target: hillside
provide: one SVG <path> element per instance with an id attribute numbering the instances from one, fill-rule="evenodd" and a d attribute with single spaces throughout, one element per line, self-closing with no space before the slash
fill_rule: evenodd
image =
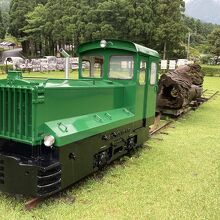
<path id="1" fill-rule="evenodd" d="M 186 15 L 199 19 L 203 21 L 212 23 L 216 24 L 220 24 L 220 12 L 219 14 L 220 8 L 220 0 L 208 0 L 210 1 L 204 0 L 189 0 L 187 1 L 186 2 Z"/>

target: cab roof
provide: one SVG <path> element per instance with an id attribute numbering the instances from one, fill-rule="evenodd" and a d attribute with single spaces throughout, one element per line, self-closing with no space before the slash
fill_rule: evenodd
<path id="1" fill-rule="evenodd" d="M 117 40 L 109 40 L 111 39 L 105 41 L 108 43 L 106 48 L 111 49 L 117 49 L 122 50 L 129 51 L 142 54 L 147 55 L 153 56 L 159 58 L 159 53 L 156 51 L 138 44 L 129 41 Z M 77 53 L 78 55 L 85 52 L 93 50 L 100 49 L 105 49 L 100 46 L 101 39 L 96 41 L 88 42 L 80 45 L 78 48 Z"/>

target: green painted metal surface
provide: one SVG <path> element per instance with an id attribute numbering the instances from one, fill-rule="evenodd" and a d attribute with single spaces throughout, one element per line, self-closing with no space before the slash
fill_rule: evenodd
<path id="1" fill-rule="evenodd" d="M 41 144 L 45 136 L 51 134 L 56 138 L 55 147 L 61 147 L 69 143 L 97 134 L 102 131 L 120 126 L 143 119 L 153 118 L 155 110 L 156 96 L 157 85 L 149 85 L 150 69 L 151 62 L 159 63 L 158 53 L 152 50 L 130 42 L 112 40 L 107 48 L 100 48 L 99 41 L 89 43 L 81 45 L 78 50 L 80 59 L 79 80 L 53 79 L 37 79 L 23 78 L 20 72 L 9 72 L 8 78 L 0 81 L 0 138 L 5 138 L 29 144 L 34 146 Z M 134 62 L 134 69 L 133 78 L 129 80 L 113 79 L 109 79 L 109 60 L 112 55 L 128 55 L 133 56 Z M 82 69 L 82 56 L 91 54 L 100 55 L 104 57 L 103 70 L 103 76 L 99 79 L 81 77 Z M 142 58 L 148 62 L 146 76 L 147 82 L 145 86 L 139 85 L 140 62 Z M 64 132 L 66 127 L 69 132 Z"/>
<path id="2" fill-rule="evenodd" d="M 157 51 L 151 49 L 135 43 L 127 41 L 119 40 L 106 40 L 107 42 L 107 47 L 103 49 L 115 49 L 127 51 L 138 53 L 143 53 L 141 54 L 153 56 L 159 58 L 159 55 Z M 82 44 L 81 44 L 77 51 L 78 55 L 79 55 L 82 53 L 87 52 L 92 50 L 96 50 L 101 48 L 100 45 L 100 41 L 101 40 Z"/>
<path id="3" fill-rule="evenodd" d="M 94 113 L 92 114 L 88 114 L 76 117 L 64 119 L 65 120 L 58 120 L 50 122 L 44 124 L 44 133 L 49 135 L 50 133 L 54 136 L 56 141 L 54 145 L 59 146 L 66 145 L 79 140 L 104 132 L 113 128 L 121 126 L 133 121 L 135 115 L 125 108 L 121 108 L 119 109 L 111 110 L 107 111 Z"/>
<path id="4" fill-rule="evenodd" d="M 0 138 L 5 138 L 14 140 L 29 144 L 32 144 L 36 142 L 35 122 L 36 122 L 35 114 L 36 106 L 37 104 L 42 102 L 42 92 L 43 88 L 36 82 L 24 81 L 21 76 L 21 72 L 16 72 L 14 71 L 9 74 L 8 78 L 4 80 L 0 80 Z"/>

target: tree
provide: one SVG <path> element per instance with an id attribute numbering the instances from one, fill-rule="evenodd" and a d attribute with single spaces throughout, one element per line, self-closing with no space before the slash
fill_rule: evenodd
<path id="1" fill-rule="evenodd" d="M 24 31 L 24 28 L 27 24 L 26 15 L 30 12 L 34 10 L 38 3 L 44 3 L 47 1 L 39 0 L 12 0 L 10 6 L 10 12 L 9 10 L 10 18 L 10 22 L 8 32 L 13 36 L 21 40 L 22 42 L 22 46 L 24 53 L 27 53 L 29 51 L 30 43 L 27 35 Z"/>
<path id="2" fill-rule="evenodd" d="M 41 4 L 40 4 L 36 7 L 35 7 L 34 11 L 28 13 L 26 16 L 27 25 L 21 29 L 27 35 L 26 39 L 28 39 L 31 45 L 31 55 L 34 56 L 34 53 L 37 54 L 37 51 L 40 50 L 41 54 L 45 56 L 44 51 L 45 48 L 42 47 L 43 43 L 44 35 L 44 25 L 46 21 L 45 16 L 46 16 L 46 12 L 45 7 Z"/>
<path id="3" fill-rule="evenodd" d="M 10 32 L 15 36 L 22 39 L 28 46 L 26 49 L 35 53 L 40 50 L 42 55 L 48 55 L 55 54 L 59 48 L 68 45 L 73 45 L 76 47 L 81 43 L 86 41 L 110 38 L 128 40 L 153 48 L 164 54 L 164 58 L 169 57 L 175 58 L 185 52 L 184 47 L 185 39 L 189 29 L 198 33 L 195 39 L 193 36 L 193 43 L 199 43 L 206 40 L 208 31 L 213 27 L 204 24 L 198 20 L 191 19 L 186 19 L 183 14 L 184 8 L 184 0 L 121 0 L 83 0 L 79 1 L 65 0 L 12 0 L 11 8 L 10 12 L 11 16 Z"/>
<path id="4" fill-rule="evenodd" d="M 87 9 L 87 13 L 84 20 L 85 26 L 85 33 L 82 37 L 86 40 L 109 38 L 129 40 L 134 41 L 138 43 L 148 45 L 150 46 L 152 37 L 153 30 L 155 25 L 153 17 L 152 0 L 142 0 L 138 1 L 130 0 L 127 1 L 123 0 L 111 0 L 109 1 L 99 1 L 98 6 L 89 7 L 91 10 Z"/>
<path id="5" fill-rule="evenodd" d="M 154 11 L 153 5 L 151 0 L 143 0 L 137 1 L 133 0 L 129 0 L 128 2 L 127 0 L 127 5 L 125 7 L 125 16 L 124 14 L 125 20 L 125 30 L 126 35 L 123 37 L 128 39 L 134 41 L 141 44 L 148 45 L 150 48 L 152 41 L 152 35 L 154 32 L 155 26 L 154 13 L 153 9 Z"/>
<path id="6" fill-rule="evenodd" d="M 219 57 L 220 55 L 220 28 L 217 28 L 213 30 L 213 31 L 208 37 L 210 45 L 210 51 L 215 55 Z"/>
<path id="7" fill-rule="evenodd" d="M 6 31 L 9 25 L 9 14 L 8 14 L 10 2 L 12 0 L 0 0 L 0 4 L 2 21 L 1 27 L 1 29 L 3 24 L 5 30 Z"/>
<path id="8" fill-rule="evenodd" d="M 1 13 L 1 9 L 0 11 L 0 39 L 4 39 L 6 32 L 3 22 L 2 14 Z"/>
<path id="9" fill-rule="evenodd" d="M 163 59 L 167 59 L 167 55 L 172 56 L 172 54 L 175 49 L 180 49 L 181 45 L 181 42 L 183 42 L 185 37 L 185 27 L 183 21 L 183 14 L 185 7 L 184 1 L 182 0 L 159 0 L 155 1 L 157 6 L 156 9 L 157 24 L 155 36 L 155 40 L 157 43 L 157 48 L 161 53 L 163 50 Z"/>

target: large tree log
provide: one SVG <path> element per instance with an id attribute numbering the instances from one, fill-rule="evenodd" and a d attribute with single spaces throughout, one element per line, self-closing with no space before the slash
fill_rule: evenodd
<path id="1" fill-rule="evenodd" d="M 159 89 L 157 99 L 157 106 L 158 110 L 166 108 L 173 109 L 180 109 L 183 107 L 188 106 L 191 101 L 196 99 L 197 98 L 201 97 L 202 93 L 202 88 L 201 86 L 203 82 L 204 76 L 202 72 L 201 74 L 201 68 L 198 64 L 195 64 L 191 65 L 187 65 L 177 68 L 175 71 L 166 73 L 162 75 L 159 81 Z"/>
<path id="2" fill-rule="evenodd" d="M 204 79 L 204 74 L 201 70 L 201 66 L 197 64 L 188 64 L 190 65 L 186 65 L 178 67 L 175 71 L 176 73 L 181 74 L 187 75 L 191 78 L 192 82 L 192 84 L 200 86 L 202 86 Z"/>

